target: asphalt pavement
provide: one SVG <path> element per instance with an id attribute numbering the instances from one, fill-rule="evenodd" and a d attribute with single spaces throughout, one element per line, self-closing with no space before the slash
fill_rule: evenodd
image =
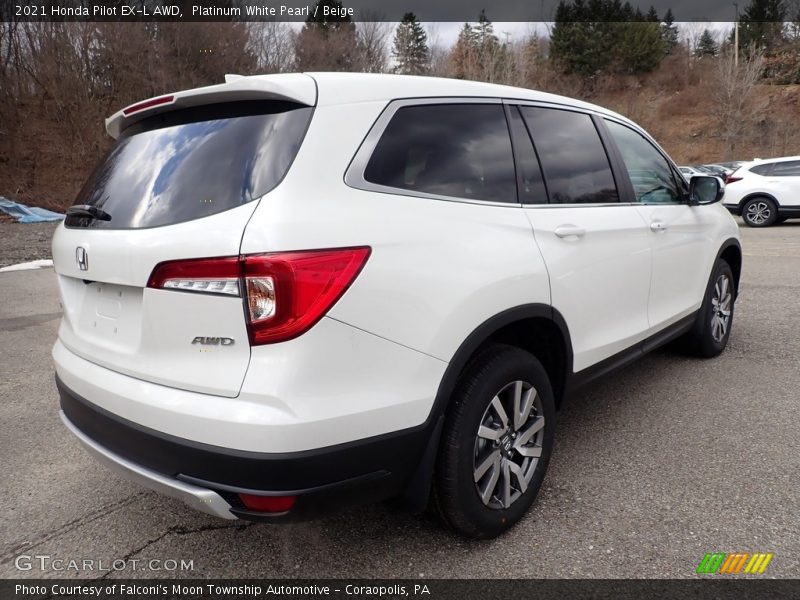
<path id="1" fill-rule="evenodd" d="M 765 576 L 800 578 L 800 335 L 800 220 L 764 230 L 744 229 L 744 271 L 729 348 L 716 360 L 696 360 L 662 349 L 606 379 L 575 400 L 561 416 L 553 460 L 535 507 L 519 525 L 496 541 L 467 541 L 441 528 L 433 518 L 412 516 L 383 503 L 313 522 L 281 526 L 217 520 L 121 479 L 95 462 L 60 422 L 50 351 L 56 336 L 60 308 L 53 269 L 0 273 L 0 464 L 0 577 L 525 577 L 575 577 L 690 578 L 706 552 L 774 552 Z M 92 568 L 71 569 L 70 560 L 91 560 Z M 174 563 L 184 560 L 188 570 L 172 570 Z"/>

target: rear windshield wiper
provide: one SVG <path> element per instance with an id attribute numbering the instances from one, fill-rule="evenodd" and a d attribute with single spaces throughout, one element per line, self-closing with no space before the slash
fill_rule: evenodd
<path id="1" fill-rule="evenodd" d="M 95 206 L 89 205 L 74 205 L 66 211 L 67 216 L 86 217 L 98 220 L 106 221 L 110 221 L 112 217 L 110 214 Z"/>

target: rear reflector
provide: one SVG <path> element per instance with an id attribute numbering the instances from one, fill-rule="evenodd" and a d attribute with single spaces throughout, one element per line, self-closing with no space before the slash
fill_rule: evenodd
<path id="1" fill-rule="evenodd" d="M 249 494 L 239 494 L 239 498 L 248 510 L 272 513 L 282 513 L 290 510 L 294 505 L 298 496 L 261 496 Z"/>
<path id="2" fill-rule="evenodd" d="M 123 115 L 128 116 L 134 113 L 161 105 L 172 103 L 174 100 L 174 96 L 171 95 L 155 98 L 131 105 L 123 109 Z"/>
<path id="3" fill-rule="evenodd" d="M 346 291 L 361 271 L 371 251 L 369 247 L 348 248 L 173 261 L 157 264 L 149 279 L 147 287 L 179 291 L 244 297 L 244 307 L 251 346 L 290 340 L 304 333 L 320 320 Z"/>

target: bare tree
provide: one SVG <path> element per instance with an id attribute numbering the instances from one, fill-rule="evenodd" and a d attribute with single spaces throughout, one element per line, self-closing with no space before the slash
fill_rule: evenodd
<path id="1" fill-rule="evenodd" d="M 686 22 L 681 24 L 680 29 L 680 38 L 686 43 L 688 51 L 691 56 L 694 56 L 705 31 L 707 30 L 708 24 L 703 22 Z"/>
<path id="2" fill-rule="evenodd" d="M 430 64 L 429 74 L 433 76 L 443 77 L 450 76 L 449 67 L 449 49 L 441 40 L 437 23 L 427 25 L 426 30 L 428 41 Z"/>
<path id="3" fill-rule="evenodd" d="M 379 20 L 381 15 L 366 13 L 364 17 L 368 20 L 357 23 L 358 46 L 362 52 L 357 67 L 364 72 L 374 73 L 385 72 L 388 68 L 388 42 L 389 34 L 392 28 L 390 24 Z"/>
<path id="4" fill-rule="evenodd" d="M 751 46 L 746 58 L 740 58 L 738 67 L 735 63 L 734 55 L 730 50 L 724 53 L 717 59 L 714 86 L 718 109 L 718 115 L 720 123 L 720 129 L 726 148 L 732 155 L 735 151 L 737 143 L 742 134 L 746 132 L 750 123 L 746 109 L 747 101 L 751 96 L 762 74 L 764 66 L 764 51 Z"/>
<path id="5" fill-rule="evenodd" d="M 279 73 L 291 70 L 295 60 L 293 42 L 293 33 L 289 24 L 285 22 L 273 21 L 263 21 L 249 23 L 249 40 L 248 47 L 253 54 L 256 60 L 258 71 L 262 73 Z"/>

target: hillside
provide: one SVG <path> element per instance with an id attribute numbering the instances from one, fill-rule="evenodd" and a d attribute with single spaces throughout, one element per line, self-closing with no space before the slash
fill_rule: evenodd
<path id="1" fill-rule="evenodd" d="M 553 91 L 581 97 L 616 111 L 636 121 L 651 133 L 679 164 L 687 164 L 786 155 L 800 154 L 800 85 L 756 85 L 747 104 L 747 116 L 743 121 L 744 128 L 731 144 L 726 144 L 720 129 L 716 101 L 708 83 L 692 78 L 686 86 L 657 75 L 644 80 L 619 79 L 607 84 L 604 91 L 582 94 L 580 90 L 553 89 Z M 13 147 L 0 137 L 0 195 L 31 204 L 62 210 L 72 203 L 83 182 L 112 142 L 103 132 L 102 116 L 99 111 L 75 125 L 83 129 L 81 138 L 95 141 L 79 144 L 55 116 L 43 116 L 26 122 L 24 141 Z M 18 106 L 21 119 L 27 114 L 43 114 L 39 106 Z M 108 113 L 118 108 L 110 107 Z"/>
<path id="2" fill-rule="evenodd" d="M 747 104 L 748 117 L 744 125 L 745 129 L 729 148 L 720 132 L 715 100 L 710 94 L 699 93 L 690 88 L 669 93 L 646 87 L 639 88 L 635 94 L 629 91 L 607 94 L 592 100 L 597 103 L 617 111 L 636 121 L 650 133 L 679 164 L 709 163 L 733 160 L 749 160 L 755 157 L 783 156 L 800 154 L 800 85 L 762 85 L 756 86 Z"/>

